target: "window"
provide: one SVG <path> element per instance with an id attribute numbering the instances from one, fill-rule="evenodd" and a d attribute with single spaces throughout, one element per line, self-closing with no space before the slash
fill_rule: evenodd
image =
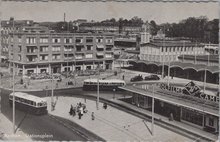
<path id="1" fill-rule="evenodd" d="M 112 38 L 107 38 L 106 41 L 106 43 L 112 43 L 113 42 Z"/>
<path id="2" fill-rule="evenodd" d="M 86 53 L 85 58 L 93 58 L 93 54 L 87 54 Z"/>
<path id="3" fill-rule="evenodd" d="M 74 55 L 72 54 L 64 54 L 65 59 L 72 59 Z"/>
<path id="4" fill-rule="evenodd" d="M 108 58 L 112 58 L 112 54 L 105 54 L 105 57 Z"/>
<path id="5" fill-rule="evenodd" d="M 35 62 L 37 60 L 36 56 L 27 56 L 27 61 L 30 62 Z"/>
<path id="6" fill-rule="evenodd" d="M 41 37 L 40 39 L 40 43 L 48 43 L 48 38 L 46 37 Z"/>
<path id="7" fill-rule="evenodd" d="M 76 51 L 82 51 L 83 46 L 76 46 Z"/>
<path id="8" fill-rule="evenodd" d="M 40 61 L 47 61 L 48 59 L 48 55 L 40 55 Z"/>
<path id="9" fill-rule="evenodd" d="M 60 38 L 53 38 L 52 41 L 54 43 L 60 43 Z"/>
<path id="10" fill-rule="evenodd" d="M 48 50 L 48 46 L 40 46 L 40 52 L 47 52 Z"/>
<path id="11" fill-rule="evenodd" d="M 18 60 L 21 61 L 21 55 L 18 55 Z"/>
<path id="12" fill-rule="evenodd" d="M 64 41 L 64 43 L 72 43 L 72 39 L 70 38 L 65 38 Z"/>
<path id="13" fill-rule="evenodd" d="M 37 47 L 33 46 L 27 46 L 27 53 L 35 53 L 37 51 Z"/>
<path id="14" fill-rule="evenodd" d="M 83 42 L 83 38 L 76 38 L 75 42 L 78 43 L 82 43 Z"/>
<path id="15" fill-rule="evenodd" d="M 52 57 L 53 60 L 59 60 L 61 56 L 59 55 L 61 54 L 53 54 Z"/>
<path id="16" fill-rule="evenodd" d="M 27 45 L 28 44 L 32 44 L 36 43 L 36 38 L 32 37 L 27 37 L 26 40 Z"/>
<path id="17" fill-rule="evenodd" d="M 103 38 L 97 38 L 96 41 L 98 43 L 102 43 L 103 42 Z"/>
<path id="18" fill-rule="evenodd" d="M 77 59 L 82 59 L 83 58 L 83 54 L 76 54 L 75 57 Z"/>
<path id="19" fill-rule="evenodd" d="M 88 45 L 86 46 L 88 51 L 91 51 L 92 49 L 92 45 Z"/>
<path id="20" fill-rule="evenodd" d="M 92 43 L 93 42 L 93 38 L 92 37 L 90 38 L 86 38 L 86 43 Z"/>
<path id="21" fill-rule="evenodd" d="M 64 47 L 64 51 L 72 51 L 73 47 L 71 44 L 71 46 L 65 45 Z"/>
<path id="22" fill-rule="evenodd" d="M 106 45 L 106 51 L 111 51 L 113 47 L 113 45 Z"/>
<path id="23" fill-rule="evenodd" d="M 19 44 L 18 49 L 19 51 L 17 52 L 21 52 L 22 48 L 21 44 L 20 46 Z"/>
<path id="24" fill-rule="evenodd" d="M 52 51 L 57 52 L 59 52 L 61 50 L 60 46 L 53 46 L 52 49 Z"/>

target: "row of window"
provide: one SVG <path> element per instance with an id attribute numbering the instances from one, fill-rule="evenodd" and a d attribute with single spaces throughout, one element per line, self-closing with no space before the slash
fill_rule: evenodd
<path id="1" fill-rule="evenodd" d="M 87 53 L 89 54 L 77 54 L 75 55 L 75 59 L 84 59 L 82 58 L 88 59 L 92 59 L 94 57 L 92 53 Z M 30 62 L 36 62 L 38 58 L 37 56 L 27 56 L 27 61 Z M 40 55 L 39 58 L 40 61 L 48 61 L 49 57 L 48 59 L 49 55 L 45 54 L 47 55 Z M 61 58 L 61 54 L 52 54 L 52 60 L 60 60 Z M 74 55 L 72 54 L 64 54 L 64 59 L 73 59 Z M 105 58 L 112 58 L 113 56 L 112 54 L 108 53 L 106 54 L 105 54 Z M 18 60 L 21 61 L 21 55 L 18 55 Z M 103 58 L 104 56 L 104 55 L 102 56 Z"/>
<path id="2" fill-rule="evenodd" d="M 26 39 L 26 43 L 29 44 L 35 44 L 37 42 L 35 37 L 27 37 Z M 49 43 L 49 38 L 47 37 L 41 37 L 39 41 L 41 43 Z M 61 43 L 61 38 L 52 38 L 52 43 Z M 73 39 L 71 38 L 64 38 L 64 43 L 73 43 Z M 84 39 L 85 38 L 76 38 L 75 41 L 75 43 L 83 43 Z M 104 38 L 99 38 L 97 37 L 95 41 L 98 43 L 102 43 L 104 42 Z M 85 41 L 87 43 L 92 43 L 94 42 L 93 39 L 94 38 L 86 38 Z M 106 38 L 105 41 L 107 43 L 113 43 L 113 39 L 111 38 Z M 22 37 L 18 38 L 19 43 L 23 42 L 22 41 L 21 38 Z M 13 39 L 12 37 L 11 39 Z"/>
<path id="3" fill-rule="evenodd" d="M 37 47 L 35 46 L 27 46 L 27 53 L 36 53 L 37 51 Z M 52 49 L 53 52 L 60 52 L 61 50 L 61 46 L 53 46 Z M 48 46 L 40 46 L 40 52 L 47 52 L 49 48 Z M 64 49 L 64 51 L 73 51 L 74 46 L 65 46 Z M 86 51 L 91 51 L 93 50 L 93 46 L 91 45 L 87 45 L 86 47 Z M 76 51 L 83 51 L 84 47 L 85 46 L 76 46 Z M 106 47 L 106 51 L 111 51 L 112 49 L 112 47 Z M 17 52 L 21 52 L 22 48 L 23 47 L 19 45 L 18 48 L 20 49 L 18 49 L 19 51 Z M 104 51 L 104 48 L 97 48 L 97 51 Z"/>
<path id="4" fill-rule="evenodd" d="M 16 97 L 15 95 L 15 101 L 21 103 L 28 105 L 35 106 L 35 107 L 38 106 L 39 107 L 48 105 L 45 103 L 47 102 L 41 103 L 37 103 L 33 101 L 22 98 Z M 12 100 L 12 96 L 10 96 L 11 101 Z"/>

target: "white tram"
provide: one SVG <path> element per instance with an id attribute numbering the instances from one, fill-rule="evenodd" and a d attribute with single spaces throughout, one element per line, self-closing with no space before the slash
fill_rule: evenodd
<path id="1" fill-rule="evenodd" d="M 99 80 L 99 89 L 102 90 L 110 90 L 112 91 L 114 89 L 118 89 L 118 87 L 124 86 L 126 84 L 125 81 L 117 79 L 106 79 L 104 80 Z M 99 79 L 86 79 L 85 81 L 84 79 L 83 90 L 97 90 L 98 80 Z"/>
<path id="2" fill-rule="evenodd" d="M 16 92 L 14 93 L 15 99 L 15 107 L 16 109 L 20 109 L 26 112 L 34 114 L 47 114 L 47 101 L 45 99 L 35 96 L 25 93 L 21 92 Z M 12 92 L 9 96 L 9 101 L 11 107 L 13 103 L 13 94 Z"/>

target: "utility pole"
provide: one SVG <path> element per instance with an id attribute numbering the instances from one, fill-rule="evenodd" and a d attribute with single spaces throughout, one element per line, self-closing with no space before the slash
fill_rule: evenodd
<path id="1" fill-rule="evenodd" d="M 154 136 L 154 84 L 151 86 L 153 87 L 152 90 L 152 123 L 151 128 L 152 136 Z"/>
<path id="2" fill-rule="evenodd" d="M 13 134 L 15 134 L 15 75 L 14 60 L 14 53 L 13 55 Z M 13 42 L 13 50 L 11 51 L 14 51 L 14 16 L 12 19 L 13 25 L 13 29 L 11 30 L 13 30 L 12 34 Z"/>
<path id="3" fill-rule="evenodd" d="M 169 80 L 170 76 L 170 51 L 171 47 L 168 52 L 168 80 L 167 81 L 169 87 L 170 78 Z"/>
<path id="4" fill-rule="evenodd" d="M 51 72 L 53 73 L 51 73 L 52 77 L 52 81 L 51 90 L 51 111 L 55 110 L 54 109 L 54 102 L 53 98 L 54 94 L 54 88 L 53 87 L 54 83 L 53 72 L 53 68 Z"/>
<path id="5" fill-rule="evenodd" d="M 99 80 L 100 72 L 98 67 L 98 72 L 97 85 L 97 102 L 96 105 L 98 111 L 99 109 Z"/>

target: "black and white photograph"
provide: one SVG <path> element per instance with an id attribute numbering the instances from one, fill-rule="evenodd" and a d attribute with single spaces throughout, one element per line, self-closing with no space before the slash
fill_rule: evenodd
<path id="1" fill-rule="evenodd" d="M 220 89 L 219 78 L 220 74 L 219 55 L 219 15 L 220 1 L 184 1 L 170 0 L 166 2 L 161 0 L 149 1 L 128 1 L 124 0 L 98 1 L 80 1 L 70 0 L 32 1 L 20 0 L 14 1 L 0 0 L 0 125 L 0 141 L 102 141 L 135 142 L 139 141 L 148 142 L 219 142 L 219 95 Z"/>

